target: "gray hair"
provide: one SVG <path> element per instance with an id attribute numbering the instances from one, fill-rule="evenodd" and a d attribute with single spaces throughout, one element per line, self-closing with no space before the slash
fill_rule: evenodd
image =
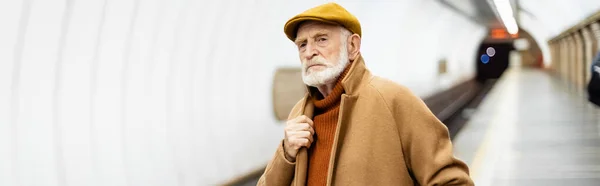
<path id="1" fill-rule="evenodd" d="M 344 27 L 340 26 L 340 30 L 341 44 L 343 45 L 347 45 L 347 43 L 348 37 L 352 35 L 352 34 L 349 30 Z"/>

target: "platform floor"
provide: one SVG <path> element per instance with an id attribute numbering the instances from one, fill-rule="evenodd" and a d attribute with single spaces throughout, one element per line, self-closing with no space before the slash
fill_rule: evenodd
<path id="1" fill-rule="evenodd" d="M 572 186 L 600 185 L 600 109 L 587 102 L 580 92 L 576 92 L 571 89 L 562 81 L 541 70 L 509 68 L 483 101 L 477 110 L 470 114 L 470 120 L 459 132 L 453 141 L 455 148 L 455 155 L 469 164 L 472 177 L 478 186 L 498 185 L 523 186 L 551 185 Z"/>

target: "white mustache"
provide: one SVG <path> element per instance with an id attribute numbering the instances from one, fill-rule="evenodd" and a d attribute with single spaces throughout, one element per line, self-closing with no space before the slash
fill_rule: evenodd
<path id="1" fill-rule="evenodd" d="M 326 60 L 321 57 L 317 56 L 312 59 L 304 63 L 303 66 L 304 70 L 307 70 L 308 67 L 315 65 L 323 65 L 327 67 L 328 67 L 332 66 L 326 62 Z"/>

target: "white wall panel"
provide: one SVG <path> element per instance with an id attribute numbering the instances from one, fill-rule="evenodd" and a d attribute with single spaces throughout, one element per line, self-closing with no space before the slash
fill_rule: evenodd
<path id="1" fill-rule="evenodd" d="M 95 148 L 90 137 L 91 128 L 90 123 L 91 108 L 90 106 L 91 94 L 90 90 L 91 78 L 90 74 L 97 41 L 98 27 L 101 19 L 104 1 L 71 1 L 71 12 L 69 16 L 66 10 L 63 14 L 65 22 L 62 32 L 67 36 L 63 38 L 63 48 L 59 55 L 61 56 L 57 62 L 60 72 L 57 76 L 56 100 L 55 111 L 60 132 L 62 137 L 60 142 L 63 148 L 64 175 L 65 185 L 92 185 L 94 182 L 95 168 L 92 148 Z"/>
<path id="2" fill-rule="evenodd" d="M 16 141 L 16 151 L 15 172 L 18 183 L 25 185 L 58 185 L 63 183 L 64 170 L 62 166 L 62 149 L 59 140 L 61 136 L 55 118 L 54 106 L 55 76 L 57 54 L 61 29 L 62 17 L 65 6 L 64 2 L 57 2 L 41 1 L 30 4 L 30 8 L 28 24 L 24 37 L 19 71 L 12 72 L 18 74 L 17 84 L 18 96 L 11 98 L 15 100 L 11 109 L 15 109 L 13 115 L 16 128 L 13 134 Z"/>
<path id="3" fill-rule="evenodd" d="M 16 131 L 16 125 L 14 116 L 16 112 L 13 108 L 13 103 L 17 102 L 15 96 L 19 92 L 13 87 L 16 87 L 14 76 L 19 74 L 14 72 L 19 70 L 21 51 L 24 35 L 21 31 L 25 29 L 27 21 L 20 20 L 28 20 L 27 16 L 23 16 L 24 12 L 29 12 L 28 2 L 12 1 L 0 1 L 0 23 L 2 27 L 11 29 L 0 29 L 0 45 L 0 137 L 0 164 L 4 166 L 0 166 L 0 185 L 17 185 L 16 170 L 16 154 L 17 146 L 16 135 L 12 134 Z"/>

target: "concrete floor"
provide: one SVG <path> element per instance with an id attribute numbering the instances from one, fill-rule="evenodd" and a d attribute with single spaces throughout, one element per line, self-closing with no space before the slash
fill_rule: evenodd
<path id="1" fill-rule="evenodd" d="M 579 186 L 588 185 L 600 186 L 600 110 L 588 102 L 581 92 L 577 92 L 565 86 L 564 82 L 543 71 L 517 68 L 507 70 L 477 110 L 471 116 L 469 121 L 457 135 L 454 141 L 456 156 L 467 162 L 471 170 L 472 177 L 478 186 L 497 185 L 509 185 L 513 186 L 524 185 L 575 185 Z"/>

